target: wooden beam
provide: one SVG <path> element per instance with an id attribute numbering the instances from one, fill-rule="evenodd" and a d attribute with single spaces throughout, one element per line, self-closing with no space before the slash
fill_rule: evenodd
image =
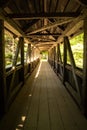
<path id="1" fill-rule="evenodd" d="M 28 44 L 28 48 L 29 60 L 31 63 L 31 44 Z"/>
<path id="2" fill-rule="evenodd" d="M 21 51 L 21 63 L 22 67 L 21 74 L 21 79 L 24 85 L 24 38 L 22 37 L 20 37 L 21 42 L 20 45 L 21 49 L 20 47 Z"/>
<path id="3" fill-rule="evenodd" d="M 84 23 L 84 45 L 83 58 L 83 78 L 82 91 L 82 99 L 83 111 L 87 118 L 87 18 L 85 18 Z"/>
<path id="4" fill-rule="evenodd" d="M 16 30 L 21 34 L 19 35 L 25 36 L 24 33 L 16 23 L 11 19 L 6 17 L 7 14 L 3 11 L 3 12 L 4 13 L 0 12 L 0 19 L 3 19 L 7 25 L 6 27 L 10 30 L 12 31 L 12 28 L 15 33 L 14 29 L 15 30 Z"/>
<path id="5" fill-rule="evenodd" d="M 23 20 L 36 19 L 50 18 L 66 17 L 77 17 L 81 14 L 77 12 L 62 12 L 54 13 L 56 12 L 52 13 L 21 13 L 17 14 L 19 13 L 7 14 L 7 18 L 8 17 L 15 20 Z"/>
<path id="6" fill-rule="evenodd" d="M 54 55 L 53 53 L 54 57 L 53 61 L 54 63 L 53 62 L 54 65 L 53 66 L 55 70 L 55 66 L 56 54 L 56 47 L 54 47 L 53 51 Z"/>
<path id="7" fill-rule="evenodd" d="M 27 34 L 32 34 L 43 31 L 47 29 L 49 29 L 57 26 L 60 25 L 71 22 L 71 21 L 74 19 L 70 18 L 68 19 L 64 21 L 65 20 L 60 20 L 56 22 L 52 23 L 54 24 L 44 26 L 29 33 Z"/>
<path id="8" fill-rule="evenodd" d="M 5 49 L 4 34 L 4 21 L 2 20 L 0 20 L 0 119 L 2 117 L 5 111 L 6 103 L 7 90 L 6 89 L 6 80 L 5 65 Z"/>

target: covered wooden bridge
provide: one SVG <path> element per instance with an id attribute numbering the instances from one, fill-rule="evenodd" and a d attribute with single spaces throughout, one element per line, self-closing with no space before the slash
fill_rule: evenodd
<path id="1" fill-rule="evenodd" d="M 22 0 L 0 0 L 0 130 L 87 130 L 87 1 L 85 0 Z M 82 55 L 80 63 L 82 63 L 82 67 L 76 64 L 74 55 L 74 51 L 70 40 L 82 34 L 83 42 L 82 47 L 83 45 Z M 42 56 L 43 52 L 47 52 L 46 53 L 47 60 L 42 60 Z M 75 39 L 75 48 L 80 49 L 80 46 L 77 46 L 77 42 Z M 61 47 L 63 48 L 61 52 Z M 79 61 L 79 57 L 77 60 Z"/>

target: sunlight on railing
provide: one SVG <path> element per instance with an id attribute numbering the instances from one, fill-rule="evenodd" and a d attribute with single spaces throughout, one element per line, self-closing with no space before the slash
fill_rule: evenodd
<path id="1" fill-rule="evenodd" d="M 35 78 L 37 78 L 39 74 L 41 67 L 42 61 L 41 61 L 37 72 L 35 76 Z"/>

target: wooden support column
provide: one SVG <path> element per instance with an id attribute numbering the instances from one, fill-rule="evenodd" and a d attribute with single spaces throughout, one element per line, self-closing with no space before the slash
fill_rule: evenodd
<path id="1" fill-rule="evenodd" d="M 64 51 L 63 64 L 63 83 L 65 83 L 67 75 L 66 74 L 66 70 L 67 58 L 67 47 L 66 43 L 67 45 L 66 41 L 66 37 L 64 37 L 64 48 L 63 53 Z"/>
<path id="2" fill-rule="evenodd" d="M 29 60 L 31 63 L 31 44 L 28 44 L 29 56 Z"/>
<path id="3" fill-rule="evenodd" d="M 83 111 L 87 118 L 87 18 L 85 18 L 84 23 L 84 44 L 83 57 L 83 79 L 82 92 L 82 99 Z"/>
<path id="4" fill-rule="evenodd" d="M 59 44 L 57 44 L 57 74 L 59 71 Z"/>
<path id="5" fill-rule="evenodd" d="M 55 66 L 56 54 L 56 47 L 53 48 L 53 49 L 54 61 L 53 60 L 54 64 L 54 68 L 55 70 Z"/>
<path id="6" fill-rule="evenodd" d="M 5 67 L 5 48 L 4 35 L 4 21 L 2 20 L 0 20 L 0 119 L 2 117 L 5 111 L 6 97 L 6 80 Z"/>
<path id="7" fill-rule="evenodd" d="M 20 43 L 21 49 L 20 47 L 21 51 L 21 61 L 22 69 L 22 73 L 21 78 L 24 85 L 24 38 L 22 37 L 21 36 L 19 40 L 22 41 Z"/>

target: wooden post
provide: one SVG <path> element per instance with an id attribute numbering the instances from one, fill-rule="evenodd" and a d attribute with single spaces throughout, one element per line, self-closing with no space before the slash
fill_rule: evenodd
<path id="1" fill-rule="evenodd" d="M 2 20 L 0 20 L 0 118 L 1 118 L 5 111 L 6 97 L 7 96 L 6 93 L 6 81 L 5 68 L 5 48 L 4 35 L 4 21 Z"/>
<path id="2" fill-rule="evenodd" d="M 28 44 L 29 52 L 29 60 L 31 63 L 31 44 Z"/>
<path id="3" fill-rule="evenodd" d="M 53 50 L 54 59 L 53 60 L 54 64 L 54 68 L 55 70 L 55 66 L 56 54 L 56 47 L 54 47 Z"/>
<path id="4" fill-rule="evenodd" d="M 67 45 L 65 38 L 67 37 L 64 37 L 64 51 L 63 64 L 63 84 L 66 80 L 66 76 L 67 78 L 66 71 L 66 67 L 65 69 L 67 62 L 67 47 L 66 43 Z"/>
<path id="5" fill-rule="evenodd" d="M 19 40 L 21 41 L 20 44 L 21 49 L 20 47 L 21 51 L 21 59 L 22 71 L 22 75 L 21 76 L 23 84 L 24 84 L 24 38 L 22 37 L 21 36 Z"/>
<path id="6" fill-rule="evenodd" d="M 59 71 L 59 44 L 57 44 L 57 74 Z"/>
<path id="7" fill-rule="evenodd" d="M 84 23 L 84 45 L 83 58 L 83 79 L 82 92 L 82 99 L 83 111 L 87 118 L 87 18 L 85 18 Z"/>

